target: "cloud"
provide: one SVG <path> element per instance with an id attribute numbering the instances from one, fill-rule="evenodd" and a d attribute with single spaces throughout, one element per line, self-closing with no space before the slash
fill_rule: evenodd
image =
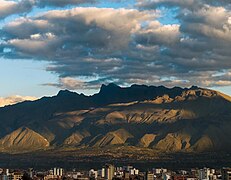
<path id="1" fill-rule="evenodd" d="M 48 6 L 59 7 L 63 7 L 69 5 L 76 5 L 88 3 L 96 3 L 96 0 L 37 0 L 37 6 L 42 7 Z"/>
<path id="2" fill-rule="evenodd" d="M 35 0 L 22 0 L 18 2 L 16 1 L 0 0 L 0 19 L 3 19 L 11 15 L 16 14 L 14 15 L 19 14 L 29 12 L 31 11 L 35 3 Z"/>
<path id="3" fill-rule="evenodd" d="M 37 3 L 36 3 L 38 7 L 64 7 L 69 5 L 74 6 L 74 5 L 89 4 L 94 4 L 102 2 L 101 0 L 37 0 Z M 122 2 L 126 2 L 126 0 L 108 0 L 109 4 L 111 2 L 118 3 Z"/>
<path id="4" fill-rule="evenodd" d="M 136 6 L 140 8 L 149 9 L 154 9 L 161 6 L 170 7 L 177 7 L 184 8 L 188 9 L 193 10 L 203 7 L 204 5 L 219 6 L 230 6 L 230 1 L 228 0 L 218 0 L 220 1 L 214 0 L 137 0 L 137 2 Z"/>
<path id="5" fill-rule="evenodd" d="M 179 30 L 180 26 L 176 24 L 170 25 L 163 25 L 159 23 L 161 22 L 155 21 L 151 21 L 153 22 L 149 22 L 148 26 L 140 30 L 136 35 L 136 42 L 140 44 L 146 45 L 168 45 L 177 43 L 180 39 L 180 32 Z"/>
<path id="6" fill-rule="evenodd" d="M 183 0 L 185 1 L 179 0 L 137 0 L 137 6 L 141 8 L 153 9 L 158 7 L 159 6 L 176 6 L 187 7 L 191 7 L 198 3 L 196 0 Z"/>
<path id="7" fill-rule="evenodd" d="M 0 107 L 3 107 L 8 105 L 12 105 L 20 102 L 27 101 L 33 101 L 37 99 L 36 97 L 27 96 L 23 96 L 15 95 L 16 96 L 3 97 L 5 98 L 0 97 Z"/>
<path id="8" fill-rule="evenodd" d="M 49 7 L 64 7 L 70 5 L 77 5 L 89 3 L 96 3 L 96 0 L 21 0 L 17 1 L 9 0 L 0 0 L 0 19 L 3 19 L 7 17 L 12 15 L 16 15 L 27 14 L 27 13 L 32 11 L 32 9 L 36 7 L 40 8 Z"/>
<path id="9" fill-rule="evenodd" d="M 53 66 L 48 67 L 47 70 L 56 72 L 62 76 L 108 76 L 108 73 L 115 71 L 121 68 L 122 61 L 121 56 L 129 47 L 131 39 L 131 34 L 140 28 L 140 21 L 148 19 L 150 15 L 146 13 L 135 10 L 129 10 L 121 9 L 117 10 L 113 9 L 87 8 L 74 8 L 76 9 L 61 11 L 51 11 L 35 19 L 22 18 L 10 23 L 3 28 L 6 35 L 6 39 L 9 38 L 4 45 L 4 47 L 12 48 L 11 56 L 23 58 L 33 58 L 51 60 L 53 61 Z M 51 37 L 47 38 L 48 33 Z"/>
<path id="10" fill-rule="evenodd" d="M 2 50 L 1 55 L 8 58 L 22 58 L 40 60 L 45 60 L 51 62 L 46 70 L 56 73 L 59 77 L 59 82 L 55 83 L 48 83 L 45 85 L 55 86 L 60 88 L 77 89 L 93 89 L 99 87 L 101 83 L 110 82 L 114 82 L 123 85 L 135 83 L 173 86 L 178 85 L 187 86 L 196 85 L 209 87 L 214 86 L 226 86 L 230 85 L 230 78 L 227 74 L 231 72 L 230 56 L 231 38 L 231 13 L 224 0 L 220 5 L 203 1 L 196 1 L 201 5 L 196 8 L 190 8 L 187 4 L 195 1 L 176 1 L 170 1 L 179 7 L 178 13 L 176 17 L 180 23 L 174 24 L 162 24 L 158 18 L 160 14 L 158 10 L 152 10 L 149 6 L 149 10 L 101 8 L 74 8 L 66 10 L 54 10 L 32 17 L 20 18 L 6 24 L 2 29 L 2 42 L 0 46 Z M 227 73 L 220 76 L 213 76 L 224 72 Z M 166 8 L 172 8 L 172 5 L 166 5 Z M 165 0 L 156 2 L 169 2 Z M 184 5 L 176 3 L 185 3 Z M 3 50 L 7 47 L 7 51 Z"/>
<path id="11" fill-rule="evenodd" d="M 26 15 L 30 12 L 35 8 L 43 8 L 47 7 L 54 8 L 61 8 L 69 6 L 71 7 L 73 6 L 77 6 L 85 4 L 96 4 L 101 2 L 101 0 L 16 0 L 18 1 L 12 0 L 0 0 L 0 5 L 1 3 L 0 10 L 0 20 L 3 19 L 7 18 L 8 16 L 15 15 Z M 108 0 L 110 1 L 119 3 L 125 1 L 123 0 Z"/>
<path id="12" fill-rule="evenodd" d="M 115 52 L 127 47 L 130 40 L 130 34 L 138 29 L 140 25 L 139 22 L 150 17 L 148 14 L 134 10 L 129 10 L 121 9 L 117 10 L 113 9 L 87 8 L 76 8 L 69 10 L 56 10 L 45 13 L 45 14 L 34 19 L 22 18 L 8 24 L 3 29 L 5 35 L 7 40 L 6 46 L 8 45 L 15 48 L 16 52 L 20 49 L 20 53 L 27 54 L 35 53 L 36 49 L 43 52 L 47 51 L 51 53 L 39 53 L 43 56 L 48 56 L 53 53 L 57 58 L 66 56 L 75 57 L 79 55 L 87 55 L 93 53 L 102 54 L 111 53 L 112 49 Z M 52 35 L 52 38 L 47 38 L 48 34 Z M 40 38 L 33 38 L 37 36 Z"/>
<path id="13" fill-rule="evenodd" d="M 47 83 L 42 85 L 46 86 L 50 86 L 57 87 L 60 89 L 79 90 L 88 89 L 99 89 L 101 85 L 102 84 L 97 83 L 97 81 L 91 81 L 87 82 L 83 80 L 77 79 L 70 77 L 65 77 L 63 78 L 59 78 L 59 82 L 57 83 Z"/>
<path id="14" fill-rule="evenodd" d="M 229 58 L 231 54 L 229 50 L 231 43 L 230 39 L 231 35 L 230 16 L 231 18 L 230 1 L 225 1 L 189 0 L 184 1 L 176 0 L 171 1 L 167 0 L 147 0 L 145 1 L 138 1 L 137 6 L 142 9 L 154 9 L 158 7 L 163 6 L 170 9 L 173 8 L 179 13 L 175 17 L 179 23 L 179 41 L 174 41 L 175 43 L 171 46 L 169 45 L 162 48 L 160 60 L 165 61 L 165 64 L 172 64 L 176 72 L 166 77 L 174 77 L 173 80 L 168 80 L 164 83 L 174 82 L 174 79 L 181 80 L 181 82 L 200 85 L 209 87 L 214 86 L 230 86 L 230 79 L 223 80 L 224 76 L 215 77 L 214 74 L 224 71 L 230 71 L 231 65 Z M 149 44 L 146 38 L 146 41 L 143 41 L 142 45 Z M 147 35 L 148 34 L 144 34 L 143 40 Z M 160 42 L 157 44 L 164 44 Z M 157 43 L 157 40 L 153 41 Z"/>
<path id="15" fill-rule="evenodd" d="M 230 41 L 231 25 L 231 11 L 228 10 L 223 7 L 206 6 L 202 8 L 195 11 L 190 12 L 187 14 L 181 14 L 180 17 L 183 22 L 181 26 L 181 30 L 186 33 L 196 35 L 199 37 L 203 36 L 211 39 L 215 39 L 221 41 Z"/>

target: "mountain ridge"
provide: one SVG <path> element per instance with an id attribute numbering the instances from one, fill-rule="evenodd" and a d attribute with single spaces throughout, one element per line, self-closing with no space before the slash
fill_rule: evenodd
<path id="1" fill-rule="evenodd" d="M 231 98 L 225 94 L 212 90 L 193 86 L 190 88 L 179 88 L 181 87 L 168 88 L 161 86 L 132 85 L 131 87 L 121 87 L 114 84 L 110 84 L 101 86 L 99 93 L 91 96 L 87 96 L 66 90 L 61 90 L 56 96 L 50 97 L 44 97 L 35 101 L 25 102 L 10 106 L 0 108 L 0 119 L 1 123 L 0 142 L 5 142 L 1 144 L 0 151 L 9 152 L 13 151 L 15 152 L 25 150 L 21 147 L 26 147 L 26 151 L 32 152 L 38 150 L 71 148 L 101 148 L 127 146 L 137 148 L 147 148 L 155 150 L 157 152 L 193 152 L 216 151 L 223 150 L 230 151 L 231 147 L 229 140 L 231 137 L 230 127 L 231 129 L 231 114 L 230 110 L 231 106 Z M 15 134 L 21 134 L 20 127 L 25 127 L 21 140 L 22 144 L 14 144 Z M 26 146 L 26 140 L 29 144 Z"/>

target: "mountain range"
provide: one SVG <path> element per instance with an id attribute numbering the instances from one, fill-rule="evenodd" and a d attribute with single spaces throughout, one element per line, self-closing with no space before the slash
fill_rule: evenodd
<path id="1" fill-rule="evenodd" d="M 5 153 L 39 152 L 54 151 L 58 150 L 63 151 L 71 149 L 76 151 L 87 149 L 97 149 L 96 154 L 102 149 L 107 149 L 114 150 L 119 148 L 128 149 L 140 149 L 153 150 L 154 152 L 171 153 L 219 152 L 221 151 L 230 152 L 231 148 L 231 97 L 216 91 L 195 86 L 188 88 L 182 88 L 178 87 L 170 88 L 159 86 L 132 85 L 131 87 L 121 87 L 114 84 L 101 85 L 99 93 L 89 96 L 65 90 L 60 91 L 56 96 L 50 97 L 46 97 L 33 101 L 28 101 L 0 108 L 0 152 Z"/>

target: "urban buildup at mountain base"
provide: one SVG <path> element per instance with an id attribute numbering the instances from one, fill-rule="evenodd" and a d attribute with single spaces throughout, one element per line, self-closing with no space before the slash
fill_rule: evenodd
<path id="1" fill-rule="evenodd" d="M 171 170 L 163 168 L 157 168 L 147 169 L 146 171 L 142 171 L 130 165 L 121 167 L 116 167 L 110 164 L 106 164 L 105 166 L 99 169 L 93 169 L 82 171 L 75 169 L 69 170 L 65 170 L 62 168 L 55 168 L 48 170 L 34 170 L 32 167 L 27 170 L 0 169 L 0 179 L 3 180 L 35 180 L 53 180 L 57 179 L 70 180 L 74 179 L 83 180 L 91 180 L 95 179 L 100 180 L 132 180 L 231 180 L 231 168 L 225 167 L 220 169 L 206 168 L 193 168 L 189 170 Z"/>

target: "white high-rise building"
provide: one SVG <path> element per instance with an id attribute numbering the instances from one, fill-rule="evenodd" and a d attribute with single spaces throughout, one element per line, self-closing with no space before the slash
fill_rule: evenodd
<path id="1" fill-rule="evenodd" d="M 63 168 L 58 168 L 57 171 L 57 175 L 59 176 L 63 176 L 63 172 L 64 172 Z"/>
<path id="2" fill-rule="evenodd" d="M 98 175 L 98 171 L 93 169 L 92 168 L 89 172 L 89 177 L 96 179 L 97 179 Z"/>
<path id="3" fill-rule="evenodd" d="M 9 169 L 6 169 L 6 175 L 9 176 L 10 174 Z"/>
<path id="4" fill-rule="evenodd" d="M 106 173 L 105 172 L 105 168 L 102 168 L 101 173 L 101 177 L 104 178 Z"/>
<path id="5" fill-rule="evenodd" d="M 54 168 L 53 171 L 53 175 L 56 176 L 63 176 L 63 172 L 65 171 L 61 168 Z"/>
<path id="6" fill-rule="evenodd" d="M 115 167 L 112 165 L 106 165 L 105 178 L 107 180 L 112 180 L 114 176 L 115 172 Z"/>
<path id="7" fill-rule="evenodd" d="M 53 171 L 53 175 L 57 175 L 57 168 L 54 168 Z"/>
<path id="8" fill-rule="evenodd" d="M 204 169 L 200 169 L 199 172 L 199 180 L 209 180 L 210 173 L 210 169 L 208 168 L 202 168 Z"/>
<path id="9" fill-rule="evenodd" d="M 139 174 L 139 170 L 135 168 L 131 169 L 130 168 L 129 174 L 132 175 L 138 175 Z"/>

